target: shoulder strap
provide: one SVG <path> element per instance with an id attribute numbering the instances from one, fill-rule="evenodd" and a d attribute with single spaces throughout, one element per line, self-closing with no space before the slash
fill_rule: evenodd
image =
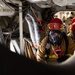
<path id="1" fill-rule="evenodd" d="M 47 43 L 45 47 L 45 58 L 48 59 L 49 57 L 50 52 L 50 48 L 49 37 L 47 40 Z"/>
<path id="2" fill-rule="evenodd" d="M 65 32 L 63 32 L 63 37 L 65 41 L 66 45 L 66 49 L 65 54 L 67 54 L 69 42 L 67 36 Z"/>

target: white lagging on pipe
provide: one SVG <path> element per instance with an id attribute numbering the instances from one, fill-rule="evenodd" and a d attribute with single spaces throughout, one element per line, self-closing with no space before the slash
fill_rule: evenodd
<path id="1" fill-rule="evenodd" d="M 29 28 L 30 34 L 33 44 L 35 44 L 39 45 L 40 43 L 40 37 L 37 24 L 34 19 L 30 14 L 27 14 L 27 16 L 31 17 L 28 19 L 28 17 L 25 17 L 26 20 L 28 24 Z M 31 22 L 32 21 L 31 23 L 29 19 L 31 18 Z"/>

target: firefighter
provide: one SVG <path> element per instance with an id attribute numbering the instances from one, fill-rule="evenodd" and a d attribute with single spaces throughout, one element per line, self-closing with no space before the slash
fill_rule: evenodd
<path id="1" fill-rule="evenodd" d="M 73 40 L 68 36 L 67 37 L 66 33 L 63 32 L 63 23 L 59 18 L 56 18 L 52 19 L 48 25 L 49 30 L 48 34 L 41 42 L 37 50 L 36 57 L 37 61 L 42 62 L 47 62 L 45 63 L 54 62 L 62 62 L 69 58 L 72 54 L 73 55 L 75 48 L 75 44 Z"/>
<path id="2" fill-rule="evenodd" d="M 72 38 L 75 43 L 75 18 L 73 18 L 70 26 L 70 31 L 68 35 L 69 36 Z"/>

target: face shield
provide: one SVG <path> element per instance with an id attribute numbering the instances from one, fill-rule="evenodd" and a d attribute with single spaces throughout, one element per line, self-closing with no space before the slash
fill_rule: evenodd
<path id="1" fill-rule="evenodd" d="M 56 46 L 60 46 L 61 45 L 62 37 L 63 39 L 61 31 L 57 30 L 51 30 L 49 33 L 49 40 L 52 45 Z"/>

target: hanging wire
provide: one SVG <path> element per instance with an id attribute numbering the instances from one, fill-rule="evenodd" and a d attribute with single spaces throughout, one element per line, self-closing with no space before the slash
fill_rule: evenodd
<path id="1" fill-rule="evenodd" d="M 6 6 L 8 6 L 10 9 L 14 11 L 14 9 L 7 4 L 9 3 L 4 0 L 1 1 L 4 2 Z"/>
<path id="2" fill-rule="evenodd" d="M 30 3 L 26 1 L 24 1 L 22 2 L 22 6 L 19 6 L 19 4 L 15 3 L 13 1 L 9 0 L 9 2 L 7 2 L 6 0 L 2 0 L 8 7 L 14 11 L 14 9 L 15 9 L 16 12 L 19 13 L 19 12 L 22 12 L 28 10 L 28 7 L 29 7 Z M 22 7 L 23 9 L 22 10 L 21 9 L 19 9 L 19 7 Z M 14 7 L 12 8 L 12 7 Z M 15 8 L 13 9 L 13 8 Z"/>
<path id="3" fill-rule="evenodd" d="M 12 9 L 11 5 L 12 7 L 13 5 L 16 10 L 17 8 L 18 10 L 17 10 L 12 18 L 11 20 L 10 18 L 10 22 L 9 20 L 7 27 L 5 28 L 9 29 L 10 28 L 11 29 L 14 25 L 13 26 L 14 20 L 16 17 L 17 16 L 19 16 L 19 14 L 17 13 L 25 11 L 29 5 L 28 5 L 29 4 L 25 2 L 27 1 L 23 1 L 23 6 L 20 7 L 22 7 L 26 7 L 26 8 L 22 10 L 19 10 L 18 8 L 19 8 L 19 5 L 10 0 L 9 1 L 8 3 L 6 0 L 2 0 L 5 4 L 6 5 L 11 9 Z M 14 30 L 10 30 L 4 33 L 7 34 L 8 32 L 8 34 L 12 33 L 17 29 L 12 29 Z M 27 7 L 24 5 L 27 4 L 28 6 Z M 17 25 L 15 26 L 18 26 L 18 22 L 16 23 Z"/>

